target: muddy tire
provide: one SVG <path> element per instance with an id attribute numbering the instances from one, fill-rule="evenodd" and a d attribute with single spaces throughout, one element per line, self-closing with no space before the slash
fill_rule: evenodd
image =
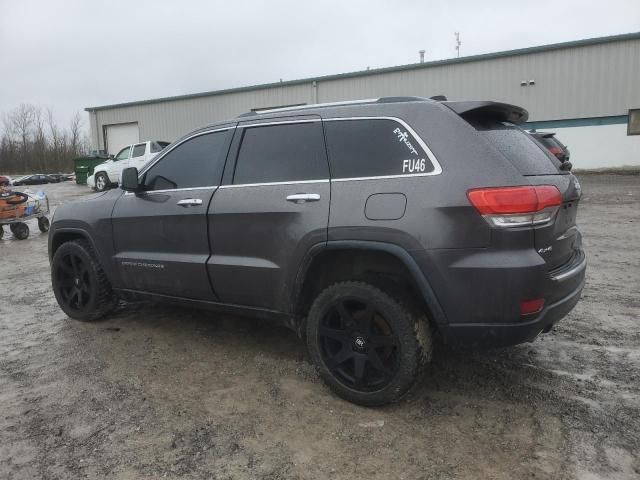
<path id="1" fill-rule="evenodd" d="M 94 321 L 111 312 L 117 304 L 117 298 L 90 244 L 85 240 L 73 240 L 60 246 L 53 257 L 51 270 L 53 291 L 60 307 L 71 318 L 83 321 Z"/>
<path id="2" fill-rule="evenodd" d="M 309 312 L 306 325 L 307 343 L 310 356 L 325 383 L 338 395 L 347 401 L 366 406 L 378 406 L 400 400 L 415 383 L 426 363 L 430 360 L 432 348 L 430 329 L 426 317 L 419 315 L 378 288 L 363 282 L 342 282 L 330 286 L 320 293 L 313 303 Z"/>
<path id="3" fill-rule="evenodd" d="M 97 191 L 104 191 L 108 189 L 110 184 L 109 180 L 106 174 L 104 173 L 98 173 L 95 178 L 95 186 Z"/>

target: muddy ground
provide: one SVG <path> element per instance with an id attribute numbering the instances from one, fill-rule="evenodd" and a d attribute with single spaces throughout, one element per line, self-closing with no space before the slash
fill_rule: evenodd
<path id="1" fill-rule="evenodd" d="M 50 289 L 46 239 L 33 223 L 31 238 L 20 243 L 7 234 L 0 242 L 0 479 L 144 478 L 321 479 L 383 478 L 400 479 L 496 478 L 624 479 L 640 477 L 640 176 L 581 175 L 584 194 L 579 215 L 589 262 L 588 280 L 581 303 L 555 330 L 530 344 L 484 353 L 454 352 L 440 346 L 424 381 L 403 403 L 379 409 L 362 408 L 338 399 L 321 383 L 306 358 L 304 346 L 291 331 L 254 320 L 167 307 L 140 304 L 124 306 L 108 320 L 86 325 L 69 319 L 58 308 Z M 86 193 L 86 189 L 70 184 L 45 187 L 55 204 Z"/>

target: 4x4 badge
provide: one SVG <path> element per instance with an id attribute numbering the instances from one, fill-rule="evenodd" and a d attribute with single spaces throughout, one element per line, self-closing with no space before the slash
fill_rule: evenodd
<path id="1" fill-rule="evenodd" d="M 553 246 L 547 246 L 549 247 L 542 248 L 538 250 L 538 253 L 541 255 L 545 254 L 550 253 L 552 252 Z"/>

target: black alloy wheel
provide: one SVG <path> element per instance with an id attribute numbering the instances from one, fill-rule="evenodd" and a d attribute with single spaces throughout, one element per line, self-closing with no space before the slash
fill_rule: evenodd
<path id="1" fill-rule="evenodd" d="M 55 296 L 62 310 L 70 317 L 78 320 L 89 321 L 95 320 L 103 316 L 115 307 L 117 300 L 102 268 L 96 257 L 92 248 L 88 242 L 83 240 L 75 240 L 63 244 L 55 252 L 52 262 L 52 285 Z"/>
<path id="2" fill-rule="evenodd" d="M 80 311 L 85 310 L 90 301 L 93 294 L 92 284 L 88 269 L 83 260 L 78 254 L 71 252 L 59 259 L 55 271 L 57 288 L 67 308 Z"/>
<path id="3" fill-rule="evenodd" d="M 390 325 L 370 301 L 362 298 L 344 297 L 333 301 L 321 322 L 318 334 L 322 359 L 329 370 L 347 386 L 362 391 L 373 391 L 382 389 L 391 381 L 398 367 L 400 344 Z"/>
<path id="4" fill-rule="evenodd" d="M 397 300 L 384 291 L 367 283 L 356 281 L 334 283 L 323 290 L 315 299 L 309 311 L 306 322 L 306 335 L 309 354 L 326 384 L 337 394 L 348 401 L 367 406 L 377 406 L 397 401 L 410 390 L 431 356 L 431 331 L 425 313 Z"/>

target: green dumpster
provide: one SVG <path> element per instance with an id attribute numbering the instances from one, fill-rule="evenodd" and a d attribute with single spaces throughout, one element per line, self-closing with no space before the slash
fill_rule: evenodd
<path id="1" fill-rule="evenodd" d="M 74 172 L 76 176 L 76 183 L 79 184 L 84 185 L 87 183 L 87 179 L 91 174 L 93 176 L 94 168 L 98 165 L 104 162 L 109 158 L 95 157 L 81 157 L 74 159 Z"/>

